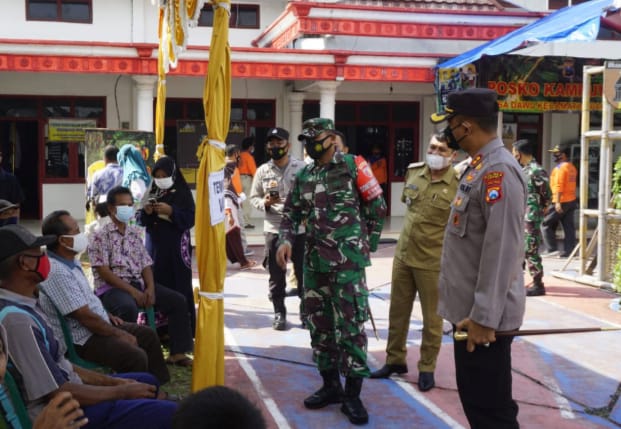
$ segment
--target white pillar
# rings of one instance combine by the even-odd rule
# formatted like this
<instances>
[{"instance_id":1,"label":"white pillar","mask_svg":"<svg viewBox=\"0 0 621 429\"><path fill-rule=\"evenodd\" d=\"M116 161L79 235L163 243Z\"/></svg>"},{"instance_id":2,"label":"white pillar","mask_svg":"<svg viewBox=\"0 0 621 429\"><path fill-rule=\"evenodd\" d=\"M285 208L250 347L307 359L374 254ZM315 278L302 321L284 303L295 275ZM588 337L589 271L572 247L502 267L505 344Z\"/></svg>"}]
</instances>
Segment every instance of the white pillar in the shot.
<instances>
[{"instance_id":1,"label":"white pillar","mask_svg":"<svg viewBox=\"0 0 621 429\"><path fill-rule=\"evenodd\" d=\"M135 95L134 124L134 129L144 131L154 131L154 89L157 82L157 76L145 76L139 75L137 76L132 76L135 83L134 90Z\"/></svg>"},{"instance_id":2,"label":"white pillar","mask_svg":"<svg viewBox=\"0 0 621 429\"><path fill-rule=\"evenodd\" d=\"M335 106L336 92L337 88L340 84L340 82L334 81L321 81L317 83L320 90L320 117L335 120Z\"/></svg>"},{"instance_id":3,"label":"white pillar","mask_svg":"<svg viewBox=\"0 0 621 429\"><path fill-rule=\"evenodd\" d=\"M297 140L297 136L301 133L302 128L302 124L303 102L306 95L302 92L292 92L288 94L288 98L290 117L290 134L291 152L293 156L299 159L303 159L303 145Z\"/></svg>"}]
</instances>

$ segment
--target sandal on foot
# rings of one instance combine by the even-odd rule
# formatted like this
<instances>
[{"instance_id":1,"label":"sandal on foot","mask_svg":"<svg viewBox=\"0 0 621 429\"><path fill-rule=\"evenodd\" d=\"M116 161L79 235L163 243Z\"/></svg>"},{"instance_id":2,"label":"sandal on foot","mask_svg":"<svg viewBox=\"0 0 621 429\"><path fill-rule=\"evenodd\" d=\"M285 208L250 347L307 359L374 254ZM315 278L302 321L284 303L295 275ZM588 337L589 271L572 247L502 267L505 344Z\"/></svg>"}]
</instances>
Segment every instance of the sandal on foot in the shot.
<instances>
[{"instance_id":1,"label":"sandal on foot","mask_svg":"<svg viewBox=\"0 0 621 429\"><path fill-rule=\"evenodd\" d=\"M247 264L241 266L240 269L241 270L243 271L251 269L257 265L257 262L253 260L249 260Z\"/></svg>"}]
</instances>

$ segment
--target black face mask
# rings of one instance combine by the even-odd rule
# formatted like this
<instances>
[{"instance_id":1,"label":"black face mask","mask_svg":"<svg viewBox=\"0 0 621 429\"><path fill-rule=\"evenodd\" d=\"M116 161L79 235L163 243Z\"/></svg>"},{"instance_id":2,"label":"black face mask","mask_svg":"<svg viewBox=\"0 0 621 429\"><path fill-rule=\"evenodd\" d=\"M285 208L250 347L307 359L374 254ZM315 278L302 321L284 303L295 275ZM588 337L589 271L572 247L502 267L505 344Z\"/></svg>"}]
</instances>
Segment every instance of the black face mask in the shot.
<instances>
[{"instance_id":1,"label":"black face mask","mask_svg":"<svg viewBox=\"0 0 621 429\"><path fill-rule=\"evenodd\" d=\"M320 140L314 140L309 138L305 139L305 148L307 153L311 158L315 160L319 159L329 150L331 146L324 148L323 144L327 139L332 137L332 135L329 135L324 138Z\"/></svg>"},{"instance_id":2,"label":"black face mask","mask_svg":"<svg viewBox=\"0 0 621 429\"><path fill-rule=\"evenodd\" d=\"M269 156L274 160L279 160L283 158L287 153L288 152L287 148L289 147L286 146L282 147L272 147L267 149L268 151Z\"/></svg>"},{"instance_id":3,"label":"black face mask","mask_svg":"<svg viewBox=\"0 0 621 429\"><path fill-rule=\"evenodd\" d=\"M553 156L554 162L559 163L562 161L562 154L558 153L559 154L553 154Z\"/></svg>"},{"instance_id":4,"label":"black face mask","mask_svg":"<svg viewBox=\"0 0 621 429\"><path fill-rule=\"evenodd\" d=\"M461 126L461 124L452 129L449 124L442 132L445 137L447 141L447 146L451 149L456 150L460 150L459 142L463 140L466 136L466 135L462 136L460 139L456 139L452 131L457 128Z\"/></svg>"}]
</instances>

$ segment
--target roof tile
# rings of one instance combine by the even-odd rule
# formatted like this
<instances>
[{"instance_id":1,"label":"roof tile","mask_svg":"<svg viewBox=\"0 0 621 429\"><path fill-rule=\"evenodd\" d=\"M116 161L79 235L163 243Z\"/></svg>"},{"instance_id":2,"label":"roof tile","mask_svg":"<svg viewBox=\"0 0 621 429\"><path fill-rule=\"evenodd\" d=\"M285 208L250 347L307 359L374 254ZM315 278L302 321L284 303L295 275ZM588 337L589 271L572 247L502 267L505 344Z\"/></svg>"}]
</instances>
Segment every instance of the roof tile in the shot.
<instances>
[{"instance_id":1,"label":"roof tile","mask_svg":"<svg viewBox=\"0 0 621 429\"><path fill-rule=\"evenodd\" d=\"M403 7L424 9L453 10L503 10L502 0L498 1L494 0L344 0L339 3L344 4L367 6Z\"/></svg>"}]
</instances>

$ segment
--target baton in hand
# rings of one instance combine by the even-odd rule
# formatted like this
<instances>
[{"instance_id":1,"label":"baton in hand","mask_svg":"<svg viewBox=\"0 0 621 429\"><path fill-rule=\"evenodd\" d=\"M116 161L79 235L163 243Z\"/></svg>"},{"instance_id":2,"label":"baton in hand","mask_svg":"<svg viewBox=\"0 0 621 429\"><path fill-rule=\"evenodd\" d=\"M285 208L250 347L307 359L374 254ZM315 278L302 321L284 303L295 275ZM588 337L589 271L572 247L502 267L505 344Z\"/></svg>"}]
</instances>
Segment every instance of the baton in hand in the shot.
<instances>
[{"instance_id":1,"label":"baton in hand","mask_svg":"<svg viewBox=\"0 0 621 429\"><path fill-rule=\"evenodd\" d=\"M539 335L562 334L593 332L616 331L621 330L621 327L587 327L583 328L575 328L553 329L527 330L521 330L499 331L495 332L495 337L512 336L528 336ZM456 331L453 336L456 341L463 341L468 339L468 331Z\"/></svg>"}]
</instances>

